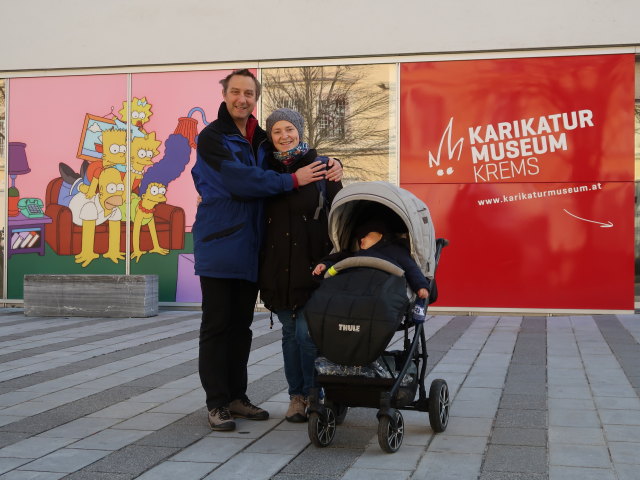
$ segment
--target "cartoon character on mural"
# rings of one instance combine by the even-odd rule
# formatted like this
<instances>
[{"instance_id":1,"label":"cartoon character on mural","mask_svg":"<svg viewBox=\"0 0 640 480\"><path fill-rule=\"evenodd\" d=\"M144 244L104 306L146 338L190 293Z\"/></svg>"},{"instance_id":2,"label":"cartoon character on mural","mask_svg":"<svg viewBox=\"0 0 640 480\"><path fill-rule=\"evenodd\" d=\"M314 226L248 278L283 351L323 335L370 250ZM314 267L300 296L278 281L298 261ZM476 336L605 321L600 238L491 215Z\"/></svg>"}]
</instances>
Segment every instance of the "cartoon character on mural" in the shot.
<instances>
[{"instance_id":1,"label":"cartoon character on mural","mask_svg":"<svg viewBox=\"0 0 640 480\"><path fill-rule=\"evenodd\" d=\"M124 202L124 185L120 172L114 168L105 168L99 175L97 182L98 193L91 198L87 198L85 194L79 191L68 204L73 216L73 223L82 227L82 235L81 252L75 256L75 263L81 263L84 268L99 256L94 249L95 233L97 225L108 222L108 249L104 256L116 263L125 257L120 247L120 230L121 212L119 208Z\"/></svg>"},{"instance_id":2,"label":"cartoon character on mural","mask_svg":"<svg viewBox=\"0 0 640 480\"><path fill-rule=\"evenodd\" d=\"M151 110L152 106L149 102L148 104L146 97L138 98L134 96L130 104L131 112L131 120L132 124L140 129L145 134L144 124L148 122L153 114ZM128 106L126 100L124 100L122 109L119 112L121 121L126 122Z\"/></svg>"},{"instance_id":3,"label":"cartoon character on mural","mask_svg":"<svg viewBox=\"0 0 640 480\"><path fill-rule=\"evenodd\" d=\"M161 247L158 240L154 216L155 209L158 204L166 202L166 193L169 183L179 177L184 170L189 160L191 149L189 142L183 135L173 133L165 142L165 154L163 158L149 168L145 173L140 184L141 197L136 207L132 204L132 213L134 217L133 232L133 250L131 257L138 262L141 256L146 253L157 253L163 255L169 254L169 250ZM140 231L143 224L147 225L152 239L153 249L147 252L140 250Z\"/></svg>"},{"instance_id":4,"label":"cartoon character on mural","mask_svg":"<svg viewBox=\"0 0 640 480\"><path fill-rule=\"evenodd\" d=\"M156 132L151 132L144 137L136 137L131 142L131 151L130 158L131 162L130 171L130 191L137 194L139 189L140 182L143 177L145 168L153 164L153 158L159 154L158 148L162 142L156 139Z\"/></svg>"},{"instance_id":5,"label":"cartoon character on mural","mask_svg":"<svg viewBox=\"0 0 640 480\"><path fill-rule=\"evenodd\" d=\"M96 194L98 187L98 180L101 172L105 169L113 167L120 172L126 173L126 152L127 134L126 130L113 128L102 132L102 157L101 161L96 160L89 165L86 170L86 175L89 185L83 184L79 186L79 190L86 194L87 199L92 198Z\"/></svg>"}]
</instances>

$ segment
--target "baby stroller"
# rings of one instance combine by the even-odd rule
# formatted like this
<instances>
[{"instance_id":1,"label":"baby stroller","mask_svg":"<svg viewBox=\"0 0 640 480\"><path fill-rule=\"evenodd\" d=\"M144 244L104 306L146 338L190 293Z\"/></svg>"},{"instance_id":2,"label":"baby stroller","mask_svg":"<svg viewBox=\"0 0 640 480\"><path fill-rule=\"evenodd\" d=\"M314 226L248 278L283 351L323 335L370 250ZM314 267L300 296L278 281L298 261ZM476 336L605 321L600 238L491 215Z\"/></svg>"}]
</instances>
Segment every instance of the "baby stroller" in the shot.
<instances>
[{"instance_id":1,"label":"baby stroller","mask_svg":"<svg viewBox=\"0 0 640 480\"><path fill-rule=\"evenodd\" d=\"M308 432L311 442L318 447L326 447L333 441L337 425L342 423L349 407L378 408L378 441L384 452L393 453L400 448L404 434L404 421L400 410L414 410L428 413L430 424L434 432L443 432L447 427L450 405L449 390L445 380L437 379L432 382L427 396L425 386L427 351L423 323L415 323L413 313L415 296L408 286L401 269L393 263L378 258L360 256L347 258L333 265L335 276L327 274L304 308L311 336L318 348L319 357L316 361L317 386L310 391ZM348 185L335 196L329 215L329 234L335 251L354 250L356 244L352 234L360 223L373 216L384 219L399 242L404 242L431 285L428 303L433 303L437 296L435 272L442 248L449 243L444 239L436 239L429 211L425 204L411 193L386 182L364 182ZM389 343L398 331L403 343L403 350L386 351Z\"/></svg>"}]
</instances>

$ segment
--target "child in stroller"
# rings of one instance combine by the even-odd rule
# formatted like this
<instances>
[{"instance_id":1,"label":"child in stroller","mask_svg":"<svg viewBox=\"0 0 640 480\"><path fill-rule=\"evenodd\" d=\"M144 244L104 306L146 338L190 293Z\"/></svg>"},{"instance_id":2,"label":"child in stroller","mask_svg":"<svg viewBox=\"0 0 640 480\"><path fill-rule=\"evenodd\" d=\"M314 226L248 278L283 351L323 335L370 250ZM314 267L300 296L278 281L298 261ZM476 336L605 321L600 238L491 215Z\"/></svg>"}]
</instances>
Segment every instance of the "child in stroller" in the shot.
<instances>
[{"instance_id":1,"label":"child in stroller","mask_svg":"<svg viewBox=\"0 0 640 480\"><path fill-rule=\"evenodd\" d=\"M360 249L353 253L346 251L333 253L324 258L313 270L313 275L320 275L327 270L329 275L333 277L337 272L331 267L336 263L352 256L370 256L390 261L404 270L408 283L419 299L426 299L429 294L429 284L419 267L411 256L409 250L397 239L393 239L393 233L382 219L371 218L365 221L354 229L354 237Z\"/></svg>"},{"instance_id":2,"label":"child in stroller","mask_svg":"<svg viewBox=\"0 0 640 480\"><path fill-rule=\"evenodd\" d=\"M317 387L310 392L308 433L313 444L320 447L329 446L348 407L378 408L378 441L383 450L390 453L397 451L402 443L404 427L401 409L428 412L433 432L445 431L449 415L449 393L446 381L440 378L433 381L427 398L425 386L427 351L423 323L414 322L411 313L415 293L431 302L436 301L435 270L441 249L448 243L443 239L436 240L429 212L425 204L409 192L386 182L364 182L349 185L336 195L329 216L329 234L335 250L314 269L315 274L326 272L324 280L306 304L305 311L311 336L321 356L316 362ZM403 351L385 351L396 333L402 331L404 338ZM387 368L386 374L368 374L373 370L379 373L381 364ZM324 368L327 364L338 367L331 369Z\"/></svg>"}]
</instances>

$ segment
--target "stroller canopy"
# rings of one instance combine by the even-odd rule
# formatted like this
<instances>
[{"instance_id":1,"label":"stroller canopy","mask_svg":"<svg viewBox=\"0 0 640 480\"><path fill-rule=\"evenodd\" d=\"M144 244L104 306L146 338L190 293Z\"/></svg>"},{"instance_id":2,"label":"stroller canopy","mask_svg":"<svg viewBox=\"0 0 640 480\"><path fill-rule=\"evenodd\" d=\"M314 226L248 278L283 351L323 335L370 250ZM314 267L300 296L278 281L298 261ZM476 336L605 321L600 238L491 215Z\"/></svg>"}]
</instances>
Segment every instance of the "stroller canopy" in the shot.
<instances>
[{"instance_id":1,"label":"stroller canopy","mask_svg":"<svg viewBox=\"0 0 640 480\"><path fill-rule=\"evenodd\" d=\"M428 207L423 202L410 192L387 182L379 181L371 182L359 182L345 186L335 197L328 217L329 227L329 235L335 251L341 251L348 250L351 246L353 230L358 224L364 214L372 211L371 205L381 205L391 210L403 224L402 229L407 233L412 257L420 267L426 277L433 278L435 271L435 233ZM382 218L390 223L395 219ZM384 214L384 209L379 209L378 214Z\"/></svg>"}]
</instances>

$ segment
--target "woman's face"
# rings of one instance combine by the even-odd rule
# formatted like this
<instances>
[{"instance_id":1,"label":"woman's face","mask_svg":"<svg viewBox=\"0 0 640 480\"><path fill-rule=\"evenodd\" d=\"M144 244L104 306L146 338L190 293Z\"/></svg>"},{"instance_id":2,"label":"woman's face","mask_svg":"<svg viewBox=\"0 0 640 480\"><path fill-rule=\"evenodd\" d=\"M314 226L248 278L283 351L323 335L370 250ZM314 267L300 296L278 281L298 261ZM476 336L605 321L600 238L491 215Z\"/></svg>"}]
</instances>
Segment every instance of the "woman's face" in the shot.
<instances>
[{"instance_id":1,"label":"woman's face","mask_svg":"<svg viewBox=\"0 0 640 480\"><path fill-rule=\"evenodd\" d=\"M299 134L295 126L291 123L282 119L274 124L271 131L271 137L275 148L280 152L288 151L296 147L300 142Z\"/></svg>"}]
</instances>

